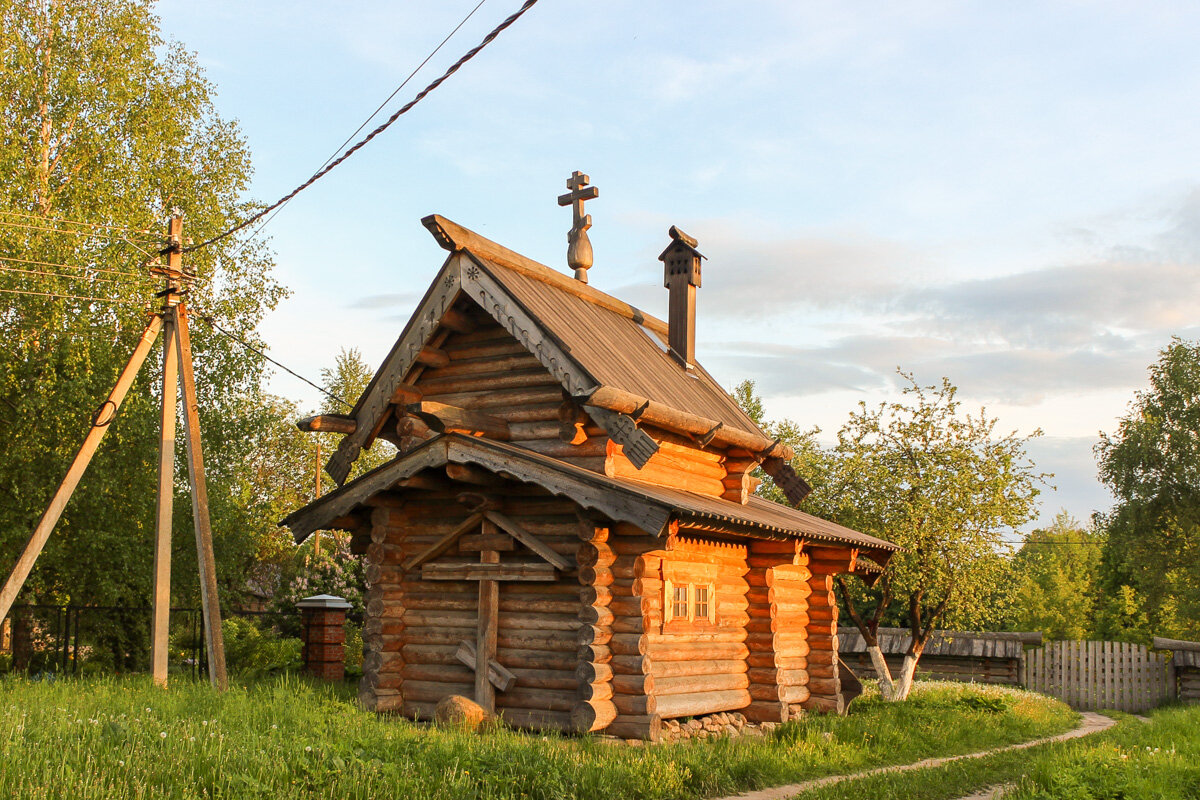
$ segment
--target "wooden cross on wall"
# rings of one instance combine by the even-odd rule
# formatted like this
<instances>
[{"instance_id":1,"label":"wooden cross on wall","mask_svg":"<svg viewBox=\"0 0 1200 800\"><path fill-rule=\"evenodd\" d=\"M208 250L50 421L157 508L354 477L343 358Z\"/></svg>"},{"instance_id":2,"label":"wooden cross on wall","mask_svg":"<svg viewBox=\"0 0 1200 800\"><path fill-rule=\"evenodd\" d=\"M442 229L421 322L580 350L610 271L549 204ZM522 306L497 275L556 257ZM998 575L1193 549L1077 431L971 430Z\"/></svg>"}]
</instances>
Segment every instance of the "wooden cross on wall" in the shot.
<instances>
[{"instance_id":1,"label":"wooden cross on wall","mask_svg":"<svg viewBox=\"0 0 1200 800\"><path fill-rule=\"evenodd\" d=\"M567 258L568 264L575 272L575 278L584 283L588 282L587 271L593 264L593 251L587 231L592 225L591 216L584 213L584 201L598 197L598 187L588 185L590 177L576 170L566 183L569 192L558 197L558 205L563 206L571 205L573 213L573 224L568 234L568 245Z\"/></svg>"},{"instance_id":2,"label":"wooden cross on wall","mask_svg":"<svg viewBox=\"0 0 1200 800\"><path fill-rule=\"evenodd\" d=\"M498 634L499 584L503 581L556 581L559 571L568 571L573 568L572 562L498 510L480 510L430 547L406 561L403 568L410 570L420 566L422 580L475 580L479 582L476 642L461 642L455 657L475 672L475 702L492 714L495 710L495 690L505 691L516 681L515 676L496 660ZM542 562L500 563L500 552L515 550L518 541L541 558ZM430 562L457 543L461 552L479 552L479 561ZM477 528L480 534L468 535Z\"/></svg>"}]
</instances>

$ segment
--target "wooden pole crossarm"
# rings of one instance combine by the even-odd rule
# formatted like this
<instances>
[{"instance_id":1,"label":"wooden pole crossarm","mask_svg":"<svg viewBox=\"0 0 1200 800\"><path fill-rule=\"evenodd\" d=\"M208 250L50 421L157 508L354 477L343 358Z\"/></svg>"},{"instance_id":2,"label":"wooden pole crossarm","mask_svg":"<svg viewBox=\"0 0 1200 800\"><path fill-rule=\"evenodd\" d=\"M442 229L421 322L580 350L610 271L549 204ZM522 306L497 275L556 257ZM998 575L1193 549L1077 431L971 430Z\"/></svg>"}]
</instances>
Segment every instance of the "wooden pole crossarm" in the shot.
<instances>
[{"instance_id":1,"label":"wooden pole crossarm","mask_svg":"<svg viewBox=\"0 0 1200 800\"><path fill-rule=\"evenodd\" d=\"M150 319L126 365L120 374L112 390L94 417L90 428L63 480L56 491L0 593L0 621L6 617L67 504L88 466L160 332L163 326L163 317L156 314Z\"/></svg>"}]
</instances>

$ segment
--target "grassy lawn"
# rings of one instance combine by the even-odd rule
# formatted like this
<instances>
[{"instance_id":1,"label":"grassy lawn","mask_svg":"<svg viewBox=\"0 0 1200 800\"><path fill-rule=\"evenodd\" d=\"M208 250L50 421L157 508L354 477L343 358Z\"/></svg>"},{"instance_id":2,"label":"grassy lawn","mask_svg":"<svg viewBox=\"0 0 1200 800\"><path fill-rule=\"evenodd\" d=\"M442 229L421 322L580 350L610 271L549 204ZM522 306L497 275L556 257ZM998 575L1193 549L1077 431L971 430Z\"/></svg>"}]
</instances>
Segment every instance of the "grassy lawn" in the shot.
<instances>
[{"instance_id":1,"label":"grassy lawn","mask_svg":"<svg viewBox=\"0 0 1200 800\"><path fill-rule=\"evenodd\" d=\"M1060 732L1074 726L1077 716L1062 704L1028 693L950 684L922 684L908 704L887 704L870 695L858 700L846 717L814 717L781 726L772 737L711 740L650 747L615 745L596 739L523 734L499 729L478 736L379 718L356 709L347 690L285 677L239 687L220 697L201 684L175 683L169 692L153 689L146 678L43 682L0 680L0 797L41 798L349 798L685 798L718 795L933 756L963 753Z\"/></svg>"},{"instance_id":2,"label":"grassy lawn","mask_svg":"<svg viewBox=\"0 0 1200 800\"><path fill-rule=\"evenodd\" d=\"M864 797L880 800L919 798L926 800L950 800L996 784L1015 784L1015 788L1004 794L1004 800L1193 800L1200 797L1200 706L1163 708L1152 713L1150 725L1122 713L1111 714L1120 720L1116 728L1085 738L899 775L875 776L801 794L795 800L857 800Z\"/></svg>"}]
</instances>

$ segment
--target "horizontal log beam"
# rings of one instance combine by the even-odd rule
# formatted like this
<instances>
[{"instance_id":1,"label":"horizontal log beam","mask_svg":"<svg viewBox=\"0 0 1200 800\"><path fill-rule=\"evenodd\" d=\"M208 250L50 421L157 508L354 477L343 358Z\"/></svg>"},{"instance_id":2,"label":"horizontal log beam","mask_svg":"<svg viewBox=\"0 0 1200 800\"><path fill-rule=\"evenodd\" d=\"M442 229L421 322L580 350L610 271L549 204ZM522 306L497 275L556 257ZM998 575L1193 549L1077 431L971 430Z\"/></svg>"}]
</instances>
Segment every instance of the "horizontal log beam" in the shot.
<instances>
[{"instance_id":1,"label":"horizontal log beam","mask_svg":"<svg viewBox=\"0 0 1200 800\"><path fill-rule=\"evenodd\" d=\"M557 574L553 565L546 563L498 564L483 564L475 562L436 562L422 565L422 580L472 580L525 581L557 581Z\"/></svg>"},{"instance_id":2,"label":"horizontal log beam","mask_svg":"<svg viewBox=\"0 0 1200 800\"><path fill-rule=\"evenodd\" d=\"M296 425L299 430L306 432L353 434L357 428L357 423L354 417L332 414L325 414L308 417L297 421Z\"/></svg>"},{"instance_id":3,"label":"horizontal log beam","mask_svg":"<svg viewBox=\"0 0 1200 800\"><path fill-rule=\"evenodd\" d=\"M430 429L438 433L458 433L471 436L478 436L503 441L509 440L510 434L508 423L501 418L485 413L431 401L423 401L409 404L406 410L426 423Z\"/></svg>"}]
</instances>

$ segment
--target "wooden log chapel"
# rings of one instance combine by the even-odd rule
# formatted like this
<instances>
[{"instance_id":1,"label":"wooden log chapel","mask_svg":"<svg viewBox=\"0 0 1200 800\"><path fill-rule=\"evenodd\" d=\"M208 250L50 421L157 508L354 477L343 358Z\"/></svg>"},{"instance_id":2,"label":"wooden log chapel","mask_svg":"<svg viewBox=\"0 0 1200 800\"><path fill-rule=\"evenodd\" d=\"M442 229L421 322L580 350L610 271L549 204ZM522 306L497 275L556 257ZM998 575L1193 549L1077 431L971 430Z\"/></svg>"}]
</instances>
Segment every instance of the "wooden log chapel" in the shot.
<instances>
[{"instance_id":1,"label":"wooden log chapel","mask_svg":"<svg viewBox=\"0 0 1200 800\"><path fill-rule=\"evenodd\" d=\"M285 519L298 542L320 528L350 531L355 552L364 555L368 587L360 700L371 709L427 719L446 695L465 695L517 726L656 740L663 720L737 710L753 721L784 721L807 710L842 711L833 575L877 572L896 548L892 544L756 496L752 470L761 466L797 506L809 489L790 467L791 450L765 435L695 360L695 301L703 260L694 240L675 228L662 256L670 313L666 323L587 285L592 258L582 201L597 196L586 175L575 172L559 202L575 211L567 255L575 277L545 267L436 215L422 221L449 255L378 372L349 415L310 417L301 428L345 434L325 469L341 486ZM345 483L358 453L379 438L395 443L400 453L385 465Z\"/></svg>"}]
</instances>

